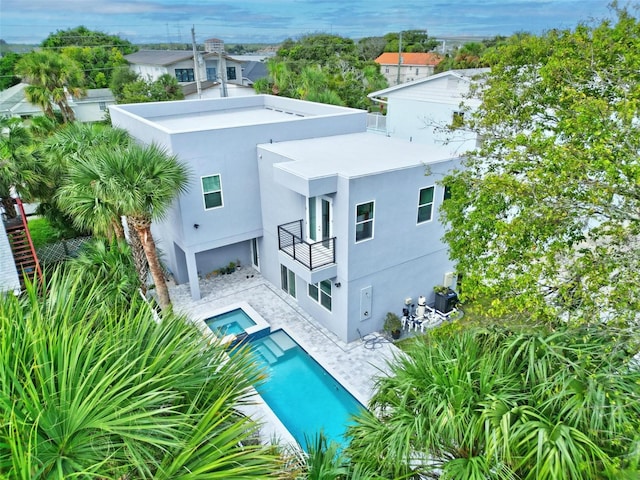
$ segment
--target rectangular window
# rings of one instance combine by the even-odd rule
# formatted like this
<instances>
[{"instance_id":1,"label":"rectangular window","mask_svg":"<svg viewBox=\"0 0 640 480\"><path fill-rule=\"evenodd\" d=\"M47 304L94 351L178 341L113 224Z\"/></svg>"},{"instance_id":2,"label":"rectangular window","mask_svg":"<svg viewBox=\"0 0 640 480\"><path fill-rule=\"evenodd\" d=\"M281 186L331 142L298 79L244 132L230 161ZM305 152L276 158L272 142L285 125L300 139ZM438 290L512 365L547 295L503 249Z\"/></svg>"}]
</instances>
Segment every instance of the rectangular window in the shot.
<instances>
[{"instance_id":1,"label":"rectangular window","mask_svg":"<svg viewBox=\"0 0 640 480\"><path fill-rule=\"evenodd\" d=\"M319 303L328 310L331 311L332 307L332 300L331 296L332 290L332 284L330 280L324 280L317 284L309 284L308 288L309 296L314 300Z\"/></svg>"},{"instance_id":2,"label":"rectangular window","mask_svg":"<svg viewBox=\"0 0 640 480\"><path fill-rule=\"evenodd\" d=\"M217 79L217 72L215 67L211 67L213 68L206 68L206 76L208 81L216 81Z\"/></svg>"},{"instance_id":3,"label":"rectangular window","mask_svg":"<svg viewBox=\"0 0 640 480\"><path fill-rule=\"evenodd\" d=\"M374 202L372 201L356 205L356 242L357 242L369 239L373 237L374 206Z\"/></svg>"},{"instance_id":4,"label":"rectangular window","mask_svg":"<svg viewBox=\"0 0 640 480\"><path fill-rule=\"evenodd\" d=\"M230 80L235 80L236 78L236 67L227 67L227 79Z\"/></svg>"},{"instance_id":5,"label":"rectangular window","mask_svg":"<svg viewBox=\"0 0 640 480\"><path fill-rule=\"evenodd\" d=\"M445 186L444 189L443 197L443 201L445 201L451 198L451 187L449 186Z\"/></svg>"},{"instance_id":6,"label":"rectangular window","mask_svg":"<svg viewBox=\"0 0 640 480\"><path fill-rule=\"evenodd\" d=\"M281 265L281 288L290 295L294 298L296 298L296 290L295 273L293 272L283 265Z\"/></svg>"},{"instance_id":7,"label":"rectangular window","mask_svg":"<svg viewBox=\"0 0 640 480\"><path fill-rule=\"evenodd\" d=\"M191 82L195 81L194 72L193 68L189 68L185 69L175 69L175 75L178 82Z\"/></svg>"},{"instance_id":8,"label":"rectangular window","mask_svg":"<svg viewBox=\"0 0 640 480\"><path fill-rule=\"evenodd\" d=\"M105 111L107 109L106 102L100 102L98 103L100 111Z\"/></svg>"},{"instance_id":9,"label":"rectangular window","mask_svg":"<svg viewBox=\"0 0 640 480\"><path fill-rule=\"evenodd\" d=\"M464 112L460 111L454 111L452 115L452 121L451 128L455 129L459 129L463 127L464 125Z\"/></svg>"},{"instance_id":10,"label":"rectangular window","mask_svg":"<svg viewBox=\"0 0 640 480\"><path fill-rule=\"evenodd\" d=\"M434 191L435 187L431 186L420 190L419 195L418 213L417 224L429 221L432 219L433 202L434 196Z\"/></svg>"},{"instance_id":11,"label":"rectangular window","mask_svg":"<svg viewBox=\"0 0 640 480\"><path fill-rule=\"evenodd\" d=\"M416 68L415 70L415 74L418 75L419 75L419 68Z\"/></svg>"},{"instance_id":12,"label":"rectangular window","mask_svg":"<svg viewBox=\"0 0 640 480\"><path fill-rule=\"evenodd\" d=\"M220 175L210 175L212 176L201 177L202 189L204 198L205 210L221 207L223 206L221 179Z\"/></svg>"}]
</instances>

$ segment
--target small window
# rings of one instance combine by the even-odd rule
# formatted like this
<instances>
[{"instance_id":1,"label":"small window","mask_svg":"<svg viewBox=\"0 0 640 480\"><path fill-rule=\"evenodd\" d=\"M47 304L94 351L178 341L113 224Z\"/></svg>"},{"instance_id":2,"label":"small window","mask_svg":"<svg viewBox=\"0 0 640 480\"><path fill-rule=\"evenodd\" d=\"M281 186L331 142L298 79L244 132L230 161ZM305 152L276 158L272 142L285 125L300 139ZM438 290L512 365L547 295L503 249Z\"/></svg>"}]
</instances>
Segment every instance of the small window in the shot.
<instances>
[{"instance_id":1,"label":"small window","mask_svg":"<svg viewBox=\"0 0 640 480\"><path fill-rule=\"evenodd\" d=\"M389 71L389 67L385 67L385 73L387 73L388 75Z\"/></svg>"},{"instance_id":2,"label":"small window","mask_svg":"<svg viewBox=\"0 0 640 480\"><path fill-rule=\"evenodd\" d=\"M451 127L454 129L459 129L463 127L464 125L464 112L460 111L454 111L452 115L452 122Z\"/></svg>"},{"instance_id":3,"label":"small window","mask_svg":"<svg viewBox=\"0 0 640 480\"><path fill-rule=\"evenodd\" d=\"M417 222L418 224L432 220L433 203L434 195L434 186L425 188L421 189L419 195L418 215Z\"/></svg>"},{"instance_id":4,"label":"small window","mask_svg":"<svg viewBox=\"0 0 640 480\"><path fill-rule=\"evenodd\" d=\"M419 68L416 68L415 70L415 74L418 75L419 75Z\"/></svg>"},{"instance_id":5,"label":"small window","mask_svg":"<svg viewBox=\"0 0 640 480\"><path fill-rule=\"evenodd\" d=\"M451 197L451 187L449 186L445 186L444 189L443 197L443 201L449 200Z\"/></svg>"},{"instance_id":6,"label":"small window","mask_svg":"<svg viewBox=\"0 0 640 480\"><path fill-rule=\"evenodd\" d=\"M98 102L99 109L102 111L105 111L107 109L106 102Z\"/></svg>"},{"instance_id":7,"label":"small window","mask_svg":"<svg viewBox=\"0 0 640 480\"><path fill-rule=\"evenodd\" d=\"M314 300L319 303L325 308L331 312L332 306L332 284L330 280L324 280L319 283L313 284L309 284L308 289L309 296Z\"/></svg>"},{"instance_id":8,"label":"small window","mask_svg":"<svg viewBox=\"0 0 640 480\"><path fill-rule=\"evenodd\" d=\"M287 268L287 267L281 264L281 288L291 296L296 299L296 286L295 273Z\"/></svg>"},{"instance_id":9,"label":"small window","mask_svg":"<svg viewBox=\"0 0 640 480\"><path fill-rule=\"evenodd\" d=\"M192 68L188 68L186 69L175 69L175 75L178 82L191 82L195 81L194 73L194 69Z\"/></svg>"},{"instance_id":10,"label":"small window","mask_svg":"<svg viewBox=\"0 0 640 480\"><path fill-rule=\"evenodd\" d=\"M207 67L209 68L206 68L206 76L208 81L216 81L217 79L217 71L215 67L210 67L212 68Z\"/></svg>"},{"instance_id":11,"label":"small window","mask_svg":"<svg viewBox=\"0 0 640 480\"><path fill-rule=\"evenodd\" d=\"M237 78L236 75L236 67L227 67L227 79L230 80L234 80Z\"/></svg>"},{"instance_id":12,"label":"small window","mask_svg":"<svg viewBox=\"0 0 640 480\"><path fill-rule=\"evenodd\" d=\"M204 197L205 210L221 207L223 206L221 180L220 175L212 175L201 178L203 195Z\"/></svg>"},{"instance_id":13,"label":"small window","mask_svg":"<svg viewBox=\"0 0 640 480\"><path fill-rule=\"evenodd\" d=\"M374 206L374 202L372 201L356 205L356 242L357 242L369 239L373 237Z\"/></svg>"}]
</instances>

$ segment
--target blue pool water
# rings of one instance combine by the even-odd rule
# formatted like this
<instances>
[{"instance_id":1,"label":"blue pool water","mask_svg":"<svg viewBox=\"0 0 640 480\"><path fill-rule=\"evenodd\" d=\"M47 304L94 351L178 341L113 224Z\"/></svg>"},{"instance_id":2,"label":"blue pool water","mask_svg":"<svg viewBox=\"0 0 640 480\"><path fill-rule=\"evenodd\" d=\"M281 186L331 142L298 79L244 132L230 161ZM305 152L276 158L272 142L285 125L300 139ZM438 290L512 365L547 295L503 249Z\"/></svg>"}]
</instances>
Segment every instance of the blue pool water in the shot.
<instances>
[{"instance_id":1,"label":"blue pool water","mask_svg":"<svg viewBox=\"0 0 640 480\"><path fill-rule=\"evenodd\" d=\"M237 335L244 332L247 328L255 326L256 324L240 307L223 314L208 318L204 321L210 329L219 336L232 335L230 334Z\"/></svg>"},{"instance_id":2,"label":"blue pool water","mask_svg":"<svg viewBox=\"0 0 640 480\"><path fill-rule=\"evenodd\" d=\"M306 449L306 436L310 441L318 431L323 431L328 440L332 440L344 444L344 435L351 416L364 408L348 391L327 372L305 351L281 329L265 337L252 341L250 345L258 360L268 371L269 376L268 381L258 387L258 391L269 406L300 445Z\"/></svg>"}]
</instances>

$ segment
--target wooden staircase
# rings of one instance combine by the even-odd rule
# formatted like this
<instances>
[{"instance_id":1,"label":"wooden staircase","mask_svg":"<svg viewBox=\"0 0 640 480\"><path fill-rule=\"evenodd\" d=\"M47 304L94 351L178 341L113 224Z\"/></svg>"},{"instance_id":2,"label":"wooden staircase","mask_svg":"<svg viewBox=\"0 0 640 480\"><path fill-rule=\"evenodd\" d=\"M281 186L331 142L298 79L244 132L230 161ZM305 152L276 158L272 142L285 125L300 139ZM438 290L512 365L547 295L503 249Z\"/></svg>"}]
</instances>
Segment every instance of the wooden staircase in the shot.
<instances>
[{"instance_id":1,"label":"wooden staircase","mask_svg":"<svg viewBox=\"0 0 640 480\"><path fill-rule=\"evenodd\" d=\"M21 286L24 290L26 277L34 281L36 275L39 283L42 279L42 273L29 231L23 205L18 197L15 201L19 213L18 217L11 219L5 221L5 229L13 254L13 256L17 271L20 278Z\"/></svg>"}]
</instances>

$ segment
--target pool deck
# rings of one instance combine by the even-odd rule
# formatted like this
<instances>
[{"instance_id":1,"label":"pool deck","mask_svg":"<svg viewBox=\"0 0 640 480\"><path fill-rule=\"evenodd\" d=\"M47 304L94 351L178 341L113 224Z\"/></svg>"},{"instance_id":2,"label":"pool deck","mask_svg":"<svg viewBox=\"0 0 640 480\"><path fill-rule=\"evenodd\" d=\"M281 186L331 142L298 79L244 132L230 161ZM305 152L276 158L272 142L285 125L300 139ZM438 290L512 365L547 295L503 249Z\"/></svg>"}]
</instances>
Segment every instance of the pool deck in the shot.
<instances>
[{"instance_id":1,"label":"pool deck","mask_svg":"<svg viewBox=\"0 0 640 480\"><path fill-rule=\"evenodd\" d=\"M361 339L347 344L339 339L298 306L294 299L262 277L257 271L246 267L231 274L201 279L200 284L202 298L196 301L192 300L188 284L176 285L170 282L169 287L171 298L176 312L186 314L191 318L206 318L212 312L218 312L226 307L245 302L258 312L271 326L272 331L282 328L302 347L316 359L321 365L362 403L366 406L373 393L375 380L387 371L387 361L400 352L392 343L385 341L375 349L365 348Z\"/></svg>"}]
</instances>

